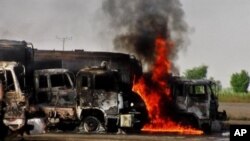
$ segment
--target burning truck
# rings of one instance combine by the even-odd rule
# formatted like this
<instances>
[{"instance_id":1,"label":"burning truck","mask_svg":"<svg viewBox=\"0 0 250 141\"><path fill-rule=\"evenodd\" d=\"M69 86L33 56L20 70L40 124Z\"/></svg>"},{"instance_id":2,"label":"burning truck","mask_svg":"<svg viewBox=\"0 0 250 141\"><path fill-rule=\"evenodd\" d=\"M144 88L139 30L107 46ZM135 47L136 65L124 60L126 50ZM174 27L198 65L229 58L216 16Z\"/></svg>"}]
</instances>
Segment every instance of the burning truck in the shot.
<instances>
[{"instance_id":1,"label":"burning truck","mask_svg":"<svg viewBox=\"0 0 250 141\"><path fill-rule=\"evenodd\" d=\"M152 68L151 72L145 74L138 80L134 82L133 89L136 92L142 97L146 104L147 109L149 113L150 122L145 125L142 130L144 131L157 132L174 132L186 134L197 134L210 133L213 120L227 120L226 111L220 112L218 110L218 100L215 93L214 89L215 83L209 80L190 80L179 77L174 77L171 73L172 62L168 58L170 50L173 46L172 42L166 39L162 38L156 38L155 43L155 54L156 56Z\"/></svg>"},{"instance_id":2,"label":"burning truck","mask_svg":"<svg viewBox=\"0 0 250 141\"><path fill-rule=\"evenodd\" d=\"M24 107L17 111L23 113L21 117L22 121L20 125L26 125L25 117L34 117L38 115L46 118L48 127L60 127L62 123L68 123L77 125L82 129L88 132L96 132L102 129L106 129L110 131L115 131L120 127L126 130L168 132L175 132L193 134L200 134L204 133L200 129L206 131L210 130L212 120L225 118L225 113L218 112L218 102L212 88L212 82L207 80L202 81L186 80L175 78L170 75L171 62L166 57L168 54L167 46L172 46L165 39L159 38L155 42L156 57L151 74L142 74L142 66L135 58L129 55L118 53L71 51L45 51L33 49L32 45L25 42L13 41L2 41L1 48L1 52L16 51L23 53L24 57L12 54L15 56L3 54L1 60L5 60L4 62L12 60L26 64L21 67L20 72L12 71L11 75L19 75L19 81L14 81L21 83L15 85L15 88L22 87L23 91L31 94L20 93L18 97L21 105L16 107ZM71 71L76 75L76 80L70 72ZM8 74L4 73L3 77L5 78ZM1 101L5 102L6 99L2 98ZM7 92L3 92L4 98ZM2 108L4 114L6 108ZM6 72L6 68L1 72ZM9 105L9 109L14 108ZM12 127L17 127L15 123ZM14 101L18 100L15 96Z\"/></svg>"}]
</instances>

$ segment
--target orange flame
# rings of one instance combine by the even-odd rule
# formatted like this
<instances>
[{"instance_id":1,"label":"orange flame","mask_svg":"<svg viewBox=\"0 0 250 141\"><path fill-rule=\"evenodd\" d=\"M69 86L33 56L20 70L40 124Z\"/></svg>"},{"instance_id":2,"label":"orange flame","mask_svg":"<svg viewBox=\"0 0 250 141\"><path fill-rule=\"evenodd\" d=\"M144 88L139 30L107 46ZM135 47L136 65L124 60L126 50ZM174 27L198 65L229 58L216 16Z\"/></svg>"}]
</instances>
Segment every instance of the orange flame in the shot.
<instances>
[{"instance_id":1,"label":"orange flame","mask_svg":"<svg viewBox=\"0 0 250 141\"><path fill-rule=\"evenodd\" d=\"M145 77L141 77L138 81L134 83L133 87L133 91L137 92L142 98L144 101L146 105L149 114L150 122L144 126L142 130L144 131L157 132L171 132L185 134L192 134L199 135L204 133L200 130L195 129L190 126L184 126L174 121L169 117L163 116L162 113L163 110L167 110L167 107L163 107L161 104L161 100L162 96L167 97L168 101L171 101L170 90L167 83L166 78L170 72L171 68L171 63L169 59L168 58L170 51L173 46L173 43L162 38L157 38L155 42L155 60L154 65L152 71L152 75L150 79L151 83L150 84L146 83Z\"/></svg>"}]
</instances>

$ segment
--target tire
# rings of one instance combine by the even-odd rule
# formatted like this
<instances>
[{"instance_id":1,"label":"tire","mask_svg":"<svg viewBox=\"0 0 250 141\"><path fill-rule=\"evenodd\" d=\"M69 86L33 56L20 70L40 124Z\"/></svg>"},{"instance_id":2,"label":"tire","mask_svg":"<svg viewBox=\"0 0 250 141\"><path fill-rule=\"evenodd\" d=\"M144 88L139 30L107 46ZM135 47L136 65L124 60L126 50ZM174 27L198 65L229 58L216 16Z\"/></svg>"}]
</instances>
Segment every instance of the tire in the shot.
<instances>
[{"instance_id":1,"label":"tire","mask_svg":"<svg viewBox=\"0 0 250 141\"><path fill-rule=\"evenodd\" d=\"M83 119L82 124L84 131L91 133L98 132L100 128L101 124L100 120L97 118L93 116L87 116L87 117Z\"/></svg>"},{"instance_id":2,"label":"tire","mask_svg":"<svg viewBox=\"0 0 250 141\"><path fill-rule=\"evenodd\" d=\"M209 123L204 124L202 125L202 129L205 134L211 134L211 124Z\"/></svg>"},{"instance_id":3,"label":"tire","mask_svg":"<svg viewBox=\"0 0 250 141\"><path fill-rule=\"evenodd\" d=\"M112 133L116 133L118 130L118 125L116 124L117 122L117 120L112 119L108 119L107 130L107 132Z\"/></svg>"}]
</instances>

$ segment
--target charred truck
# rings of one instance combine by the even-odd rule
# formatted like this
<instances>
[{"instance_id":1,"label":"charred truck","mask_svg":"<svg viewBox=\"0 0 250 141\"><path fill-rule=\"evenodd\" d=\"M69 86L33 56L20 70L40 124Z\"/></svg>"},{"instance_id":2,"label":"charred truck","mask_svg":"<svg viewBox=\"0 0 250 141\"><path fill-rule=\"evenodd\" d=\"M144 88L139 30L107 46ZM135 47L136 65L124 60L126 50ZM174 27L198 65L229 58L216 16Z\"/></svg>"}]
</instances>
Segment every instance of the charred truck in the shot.
<instances>
[{"instance_id":1,"label":"charred truck","mask_svg":"<svg viewBox=\"0 0 250 141\"><path fill-rule=\"evenodd\" d=\"M140 131L147 119L147 112L146 107L142 99L135 93L131 91L133 75L141 73L141 66L135 58L129 55L117 53L73 51L40 51L33 49L33 45L24 41L0 40L0 60L2 61L1 70L1 79L3 88L0 99L4 106L1 106L2 119L9 129L18 130L25 126L28 118L41 117L45 117L47 122L47 126L57 126L63 123L72 123L79 124L86 132L95 132L101 130L102 127L109 130L115 130L121 127L125 129L133 128ZM82 68L89 66L95 66L104 61L106 65L98 69L82 69L78 74L76 80L76 90L73 83L74 77L67 69L75 73ZM110 82L109 85L104 85L100 88L100 84L107 84L102 81ZM85 78L83 76L87 76L87 82L84 82ZM21 69L15 70L16 66ZM10 92L6 91L11 88ZM81 87L85 85L86 83L86 87Z\"/></svg>"},{"instance_id":2,"label":"charred truck","mask_svg":"<svg viewBox=\"0 0 250 141\"><path fill-rule=\"evenodd\" d=\"M33 75L31 69L33 65L32 61L33 59L33 54L32 52L33 48L32 44L21 41L4 40L0 40L0 86L0 90L1 96L0 100L1 122L1 133L5 132L7 134L9 130L16 132L23 132L27 124L27 112L29 108L30 97L30 93L31 87L28 88L29 84L32 84L33 80Z\"/></svg>"},{"instance_id":3,"label":"charred truck","mask_svg":"<svg viewBox=\"0 0 250 141\"><path fill-rule=\"evenodd\" d=\"M24 79L25 71L25 67L15 62L1 61L0 62L0 89L1 115L1 119L6 126L13 131L17 131L22 129L25 126L26 122L26 110L28 105L28 101L27 96L25 92L25 77ZM2 130L5 127L1 127Z\"/></svg>"},{"instance_id":4,"label":"charred truck","mask_svg":"<svg viewBox=\"0 0 250 141\"><path fill-rule=\"evenodd\" d=\"M111 131L117 131L118 128L128 129L138 127L138 124L142 124L137 115L140 114L139 111L135 111L133 106L130 101L125 101L121 87L121 81L119 71L109 69L105 66L100 66L98 67L92 67L81 69L78 73L76 79L76 91L74 88L70 75L71 75L69 71L65 69L51 69L35 70L35 91L37 112L42 113L46 118L48 127L58 127L63 130L63 126L70 125L73 127L78 127L82 131L88 132ZM123 109L131 109L126 111ZM140 131L140 128L136 129Z\"/></svg>"},{"instance_id":5,"label":"charred truck","mask_svg":"<svg viewBox=\"0 0 250 141\"><path fill-rule=\"evenodd\" d=\"M194 80L186 79L178 77L173 77L169 83L170 85L172 95L174 100L175 110L176 111L178 116L182 118L189 119L189 122L194 125L198 128L203 129L205 133L209 133L211 130L211 126L213 121L218 120L226 120L227 116L225 111L221 112L218 111L218 99L215 93L216 85L213 81L201 79L202 80Z\"/></svg>"},{"instance_id":6,"label":"charred truck","mask_svg":"<svg viewBox=\"0 0 250 141\"><path fill-rule=\"evenodd\" d=\"M102 126L106 127L108 131L116 131L118 127L120 127L126 130L130 130L133 129L139 131L144 124L145 120L142 119L141 114L148 114L139 107L133 107L136 105L135 101L127 99L127 95L134 97L138 94L127 91L123 91L123 85L121 80L121 76L117 70L109 69L107 65L103 62L101 66L93 67L88 67L80 70L77 75L76 80L76 85L78 100L78 105L77 113L81 113L81 115L77 115L82 119L82 126L85 131L97 131Z\"/></svg>"}]
</instances>

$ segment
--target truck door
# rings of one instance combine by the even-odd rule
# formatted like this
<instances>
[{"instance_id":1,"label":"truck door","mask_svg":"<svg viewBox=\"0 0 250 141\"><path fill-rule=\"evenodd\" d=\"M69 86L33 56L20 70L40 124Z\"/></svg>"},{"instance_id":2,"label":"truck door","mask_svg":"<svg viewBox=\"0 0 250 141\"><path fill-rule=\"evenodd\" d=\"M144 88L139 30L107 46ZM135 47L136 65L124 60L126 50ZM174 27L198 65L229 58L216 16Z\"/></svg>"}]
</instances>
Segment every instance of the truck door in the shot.
<instances>
[{"instance_id":1,"label":"truck door","mask_svg":"<svg viewBox=\"0 0 250 141\"><path fill-rule=\"evenodd\" d=\"M174 96L176 100L176 105L179 110L186 110L187 108L187 102L188 98L187 96L187 92L188 91L184 90L188 88L184 85L182 84L177 84L175 87L174 92Z\"/></svg>"},{"instance_id":2,"label":"truck door","mask_svg":"<svg viewBox=\"0 0 250 141\"><path fill-rule=\"evenodd\" d=\"M69 75L66 73L54 73L56 74L51 74L50 77L51 90L52 96L52 105L56 106L63 107L75 106L75 101L76 95L75 91L73 87L73 84L71 80Z\"/></svg>"},{"instance_id":3,"label":"truck door","mask_svg":"<svg viewBox=\"0 0 250 141\"><path fill-rule=\"evenodd\" d=\"M36 80L36 91L35 89L36 93L36 99L39 104L46 103L48 103L46 104L50 103L51 99L51 91L49 85L49 77L46 75L39 75L35 78Z\"/></svg>"},{"instance_id":4,"label":"truck door","mask_svg":"<svg viewBox=\"0 0 250 141\"><path fill-rule=\"evenodd\" d=\"M97 74L93 76L94 84L93 94L92 99L93 103L93 107L97 107L105 111L106 113L107 114L114 115L118 114L118 91L117 93L118 88L118 84L117 80L114 75L107 73L103 73L105 74Z\"/></svg>"},{"instance_id":5,"label":"truck door","mask_svg":"<svg viewBox=\"0 0 250 141\"><path fill-rule=\"evenodd\" d=\"M76 84L80 87L77 87L78 91L80 91L80 93L78 93L80 98L80 105L85 108L92 108L93 99L92 96L93 98L92 91L92 86L91 81L92 83L91 76L92 75L81 75L80 79L78 80L81 80L76 82L79 84Z\"/></svg>"}]
</instances>

